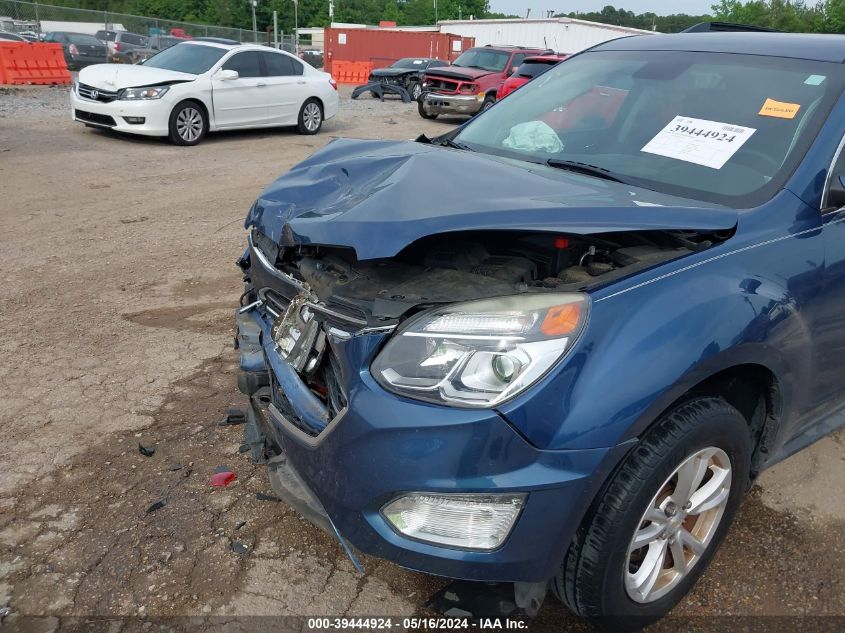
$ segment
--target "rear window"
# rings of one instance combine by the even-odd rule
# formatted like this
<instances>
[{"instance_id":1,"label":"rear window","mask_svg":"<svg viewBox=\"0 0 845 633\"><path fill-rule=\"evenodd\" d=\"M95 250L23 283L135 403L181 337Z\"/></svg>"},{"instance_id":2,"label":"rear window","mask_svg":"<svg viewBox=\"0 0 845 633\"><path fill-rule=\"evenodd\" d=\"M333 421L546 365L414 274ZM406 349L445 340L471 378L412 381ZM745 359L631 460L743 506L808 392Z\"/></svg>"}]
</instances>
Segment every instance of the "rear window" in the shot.
<instances>
[{"instance_id":1,"label":"rear window","mask_svg":"<svg viewBox=\"0 0 845 633\"><path fill-rule=\"evenodd\" d=\"M114 31L99 31L95 34L95 38L105 41L109 41L111 42L115 40L116 34Z\"/></svg>"},{"instance_id":2,"label":"rear window","mask_svg":"<svg viewBox=\"0 0 845 633\"><path fill-rule=\"evenodd\" d=\"M68 41L74 44L81 45L96 45L102 47L103 45L101 41L94 37L89 35L83 34L70 33L66 36Z\"/></svg>"},{"instance_id":3,"label":"rear window","mask_svg":"<svg viewBox=\"0 0 845 633\"><path fill-rule=\"evenodd\" d=\"M535 61L526 61L521 65L517 71L517 76L525 78L533 78L538 76L549 70L553 66L558 62L541 61L543 62Z\"/></svg>"},{"instance_id":4,"label":"rear window","mask_svg":"<svg viewBox=\"0 0 845 633\"><path fill-rule=\"evenodd\" d=\"M142 46L146 44L146 38L138 35L127 33L125 33L120 36L120 41L133 45Z\"/></svg>"}]
</instances>

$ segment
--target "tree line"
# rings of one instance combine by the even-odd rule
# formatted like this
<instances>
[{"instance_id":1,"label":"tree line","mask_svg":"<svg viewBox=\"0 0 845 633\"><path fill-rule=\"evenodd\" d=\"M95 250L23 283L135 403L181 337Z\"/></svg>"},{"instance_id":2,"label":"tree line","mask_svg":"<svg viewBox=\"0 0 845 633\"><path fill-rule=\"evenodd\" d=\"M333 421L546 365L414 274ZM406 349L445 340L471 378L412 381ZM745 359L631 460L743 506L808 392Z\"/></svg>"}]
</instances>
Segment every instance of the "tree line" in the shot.
<instances>
[{"instance_id":1,"label":"tree line","mask_svg":"<svg viewBox=\"0 0 845 633\"><path fill-rule=\"evenodd\" d=\"M701 21L717 20L764 26L786 31L832 33L845 33L845 0L820 0L811 6L803 0L722 0L714 5L710 15L694 15L678 14L661 16L648 12L639 14L609 5L600 11L559 14L554 17L568 17L667 33L677 32ZM483 18L525 17L490 12L489 0L437 0L436 13L434 0L334 0L334 21L373 24L383 20L395 21L400 25L417 25L434 24L436 20ZM252 22L250 0L47 0L52 4L149 16L159 18L250 29ZM272 23L272 12L277 10L281 29L289 33L294 27L294 0L258 0L256 9L258 28L262 30ZM330 22L327 0L298 0L298 22L300 26L327 26Z\"/></svg>"}]
</instances>

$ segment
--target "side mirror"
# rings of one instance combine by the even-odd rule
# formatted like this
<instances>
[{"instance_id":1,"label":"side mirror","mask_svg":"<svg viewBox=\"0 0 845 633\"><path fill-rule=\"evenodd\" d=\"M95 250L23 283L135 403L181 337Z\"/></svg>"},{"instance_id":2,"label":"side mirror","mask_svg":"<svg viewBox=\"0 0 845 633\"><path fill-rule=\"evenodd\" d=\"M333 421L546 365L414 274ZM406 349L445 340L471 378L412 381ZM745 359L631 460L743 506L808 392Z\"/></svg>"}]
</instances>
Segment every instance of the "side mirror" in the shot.
<instances>
[{"instance_id":1,"label":"side mirror","mask_svg":"<svg viewBox=\"0 0 845 633\"><path fill-rule=\"evenodd\" d=\"M239 78L239 74L236 70L222 69L216 73L215 78L222 81L227 81L234 80Z\"/></svg>"},{"instance_id":2,"label":"side mirror","mask_svg":"<svg viewBox=\"0 0 845 633\"><path fill-rule=\"evenodd\" d=\"M828 192L826 208L833 208L837 209L845 207L845 176L839 175L834 175L831 180Z\"/></svg>"}]
</instances>

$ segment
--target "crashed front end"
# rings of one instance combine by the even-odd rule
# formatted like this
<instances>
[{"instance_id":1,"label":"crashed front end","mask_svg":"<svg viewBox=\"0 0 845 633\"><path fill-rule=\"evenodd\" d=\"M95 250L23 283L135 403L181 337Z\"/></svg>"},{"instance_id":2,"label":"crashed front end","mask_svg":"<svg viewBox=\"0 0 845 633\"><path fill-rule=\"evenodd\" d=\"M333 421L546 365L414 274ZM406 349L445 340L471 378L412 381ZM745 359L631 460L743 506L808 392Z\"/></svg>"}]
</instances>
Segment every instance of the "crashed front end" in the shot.
<instances>
[{"instance_id":1,"label":"crashed front end","mask_svg":"<svg viewBox=\"0 0 845 633\"><path fill-rule=\"evenodd\" d=\"M310 285L274 266L275 249L255 231L242 262L248 285L237 320L241 365L240 388L249 398L247 438L256 461L266 463L275 492L307 518L340 538L344 545L420 571L457 578L497 581L540 581L554 574L554 565L537 541L560 545L567 527L547 516L548 505L561 508L576 501L583 478L596 469L607 451L601 450L566 453L539 450L524 439L492 407L449 407L404 397L384 388L370 367L398 326L397 307L391 299L375 313L343 299L322 301ZM314 275L345 275L327 262L321 271L318 261L303 260ZM424 524L425 515L454 523L447 528Z\"/></svg>"},{"instance_id":2,"label":"crashed front end","mask_svg":"<svg viewBox=\"0 0 845 633\"><path fill-rule=\"evenodd\" d=\"M600 181L592 182L548 169L514 168L515 163L417 143L335 141L281 178L264 192L247 216L248 247L240 261L246 286L236 318L241 361L240 389L250 398L247 440L257 461L267 463L274 490L305 516L337 536L354 558L356 550L431 574L471 580L543 583L557 572L564 552L598 486L629 445L589 448L550 446L537 420L501 413L508 402L550 402L559 397L550 378L576 357L590 319L592 289L706 247L714 232L734 226L735 216L714 211L676 208L666 215L658 205L674 200ZM448 207L432 204L432 181L452 178L462 168L464 188L452 190ZM699 234L679 229L692 225L710 230Z\"/></svg>"}]
</instances>

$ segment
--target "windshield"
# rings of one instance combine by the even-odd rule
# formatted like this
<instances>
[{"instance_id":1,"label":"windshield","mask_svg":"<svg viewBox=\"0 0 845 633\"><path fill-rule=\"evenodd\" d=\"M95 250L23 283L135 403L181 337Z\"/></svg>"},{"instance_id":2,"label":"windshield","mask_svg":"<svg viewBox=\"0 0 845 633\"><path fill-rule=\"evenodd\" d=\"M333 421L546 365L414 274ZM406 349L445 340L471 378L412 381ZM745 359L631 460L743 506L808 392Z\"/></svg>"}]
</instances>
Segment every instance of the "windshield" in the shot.
<instances>
[{"instance_id":1,"label":"windshield","mask_svg":"<svg viewBox=\"0 0 845 633\"><path fill-rule=\"evenodd\" d=\"M621 180L666 193L732 206L752 206L770 199L796 167L843 88L842 64L732 54L635 51L599 51L580 55L552 69L514 93L496 107L469 122L454 140L474 150L562 167L566 161L598 167Z\"/></svg>"},{"instance_id":2,"label":"windshield","mask_svg":"<svg viewBox=\"0 0 845 633\"><path fill-rule=\"evenodd\" d=\"M165 49L145 61L143 66L158 68L192 74L201 74L207 71L227 53L227 49L210 46L183 43Z\"/></svg>"},{"instance_id":3,"label":"windshield","mask_svg":"<svg viewBox=\"0 0 845 633\"><path fill-rule=\"evenodd\" d=\"M459 56L452 64L453 66L478 68L494 72L500 72L504 71L510 57L509 53L502 51L491 50L482 48L475 48L468 50Z\"/></svg>"},{"instance_id":4,"label":"windshield","mask_svg":"<svg viewBox=\"0 0 845 633\"><path fill-rule=\"evenodd\" d=\"M426 60L418 58L405 58L397 61L398 62L393 63L391 67L396 68L407 68L409 69L414 68L418 69L425 68L425 62Z\"/></svg>"}]
</instances>

